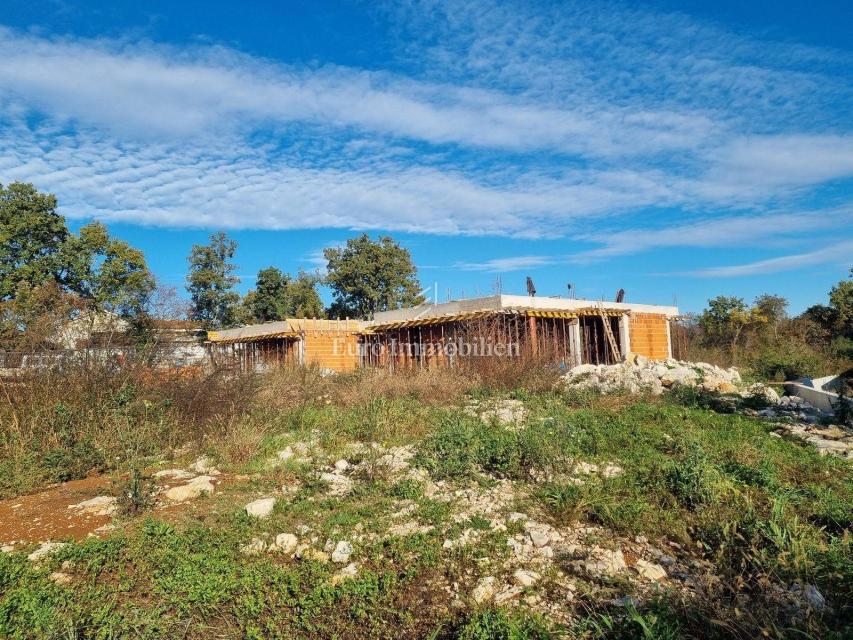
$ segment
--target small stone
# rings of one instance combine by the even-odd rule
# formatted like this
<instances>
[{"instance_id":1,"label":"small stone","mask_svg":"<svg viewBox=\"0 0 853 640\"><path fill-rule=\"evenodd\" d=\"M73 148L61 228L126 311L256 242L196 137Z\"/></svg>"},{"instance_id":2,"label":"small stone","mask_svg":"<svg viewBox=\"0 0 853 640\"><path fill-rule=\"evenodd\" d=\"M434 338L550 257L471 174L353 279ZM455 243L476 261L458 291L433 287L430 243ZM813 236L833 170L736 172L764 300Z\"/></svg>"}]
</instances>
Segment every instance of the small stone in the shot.
<instances>
[{"instance_id":1,"label":"small stone","mask_svg":"<svg viewBox=\"0 0 853 640\"><path fill-rule=\"evenodd\" d=\"M575 464L574 468L574 472L582 474L590 474L597 473L599 469L597 464L589 463L584 461L580 461Z\"/></svg>"},{"instance_id":2,"label":"small stone","mask_svg":"<svg viewBox=\"0 0 853 640\"><path fill-rule=\"evenodd\" d=\"M213 474L218 473L211 458L207 456L200 456L189 468L196 472L203 474Z\"/></svg>"},{"instance_id":3,"label":"small stone","mask_svg":"<svg viewBox=\"0 0 853 640\"><path fill-rule=\"evenodd\" d=\"M67 543L53 542L42 542L40 547L28 555L28 559L32 562L38 562L40 561L54 552L68 545Z\"/></svg>"},{"instance_id":4,"label":"small stone","mask_svg":"<svg viewBox=\"0 0 853 640\"><path fill-rule=\"evenodd\" d=\"M336 496L342 496L347 494L352 490L353 482L349 477L336 473L323 472L319 475L319 479L329 484L329 495Z\"/></svg>"},{"instance_id":5,"label":"small stone","mask_svg":"<svg viewBox=\"0 0 853 640\"><path fill-rule=\"evenodd\" d=\"M803 594L806 600L813 609L820 611L825 608L825 599L821 592L813 585L806 585L803 590Z\"/></svg>"},{"instance_id":6,"label":"small stone","mask_svg":"<svg viewBox=\"0 0 853 640\"><path fill-rule=\"evenodd\" d=\"M264 552L267 548L266 543L262 540L258 538L253 538L250 542L245 544L240 547L240 551L245 555L256 555Z\"/></svg>"},{"instance_id":7,"label":"small stone","mask_svg":"<svg viewBox=\"0 0 853 640\"><path fill-rule=\"evenodd\" d=\"M529 587L536 583L541 577L537 572L531 570L519 569L513 574L513 578L517 585L524 587Z\"/></svg>"},{"instance_id":8,"label":"small stone","mask_svg":"<svg viewBox=\"0 0 853 640\"><path fill-rule=\"evenodd\" d=\"M584 564L587 571L594 575L604 575L611 576L621 572L628 568L621 550L611 550L595 547L591 554L591 558Z\"/></svg>"},{"instance_id":9,"label":"small stone","mask_svg":"<svg viewBox=\"0 0 853 640\"><path fill-rule=\"evenodd\" d=\"M309 547L301 549L297 547L297 557L302 560L326 563L329 561L329 554L323 551Z\"/></svg>"},{"instance_id":10,"label":"small stone","mask_svg":"<svg viewBox=\"0 0 853 640\"><path fill-rule=\"evenodd\" d=\"M331 581L333 585L338 584L343 581L351 578L358 574L358 565L355 563L351 563L334 574Z\"/></svg>"},{"instance_id":11,"label":"small stone","mask_svg":"<svg viewBox=\"0 0 853 640\"><path fill-rule=\"evenodd\" d=\"M516 599L520 596L524 588L520 586L511 586L497 593L494 597L495 604L499 606Z\"/></svg>"},{"instance_id":12,"label":"small stone","mask_svg":"<svg viewBox=\"0 0 853 640\"><path fill-rule=\"evenodd\" d=\"M104 516L112 515L117 510L117 498L110 496L98 496L93 498L74 504L68 506L69 509L76 509L85 514Z\"/></svg>"},{"instance_id":13,"label":"small stone","mask_svg":"<svg viewBox=\"0 0 853 640\"><path fill-rule=\"evenodd\" d=\"M286 461L294 457L294 453L293 448L289 446L284 449L277 452L277 458L281 461Z\"/></svg>"},{"instance_id":14,"label":"small stone","mask_svg":"<svg viewBox=\"0 0 853 640\"><path fill-rule=\"evenodd\" d=\"M648 580L655 581L660 581L666 578L667 575L665 570L660 565L640 559L635 563L634 568L640 576Z\"/></svg>"},{"instance_id":15,"label":"small stone","mask_svg":"<svg viewBox=\"0 0 853 640\"><path fill-rule=\"evenodd\" d=\"M492 600L495 594L495 578L492 576L488 576L480 579L472 592L472 598L476 604L480 604Z\"/></svg>"},{"instance_id":16,"label":"small stone","mask_svg":"<svg viewBox=\"0 0 853 640\"><path fill-rule=\"evenodd\" d=\"M271 514L276 502L276 498L272 497L255 500L244 507L247 514L252 517L260 519L267 519Z\"/></svg>"},{"instance_id":17,"label":"small stone","mask_svg":"<svg viewBox=\"0 0 853 640\"><path fill-rule=\"evenodd\" d=\"M214 491L214 487L211 481L213 479L209 476L200 476L195 478L186 484L177 486L170 489L165 492L166 499L175 502L182 502L188 500L197 498L203 494L212 494Z\"/></svg>"},{"instance_id":18,"label":"small stone","mask_svg":"<svg viewBox=\"0 0 853 640\"><path fill-rule=\"evenodd\" d=\"M349 462L344 459L340 459L334 463L335 470L339 472L343 472L347 470L350 466Z\"/></svg>"},{"instance_id":19,"label":"small stone","mask_svg":"<svg viewBox=\"0 0 853 640\"><path fill-rule=\"evenodd\" d=\"M549 544L550 538L548 533L540 530L530 530L528 534L533 545L537 547L544 547Z\"/></svg>"},{"instance_id":20,"label":"small stone","mask_svg":"<svg viewBox=\"0 0 853 640\"><path fill-rule=\"evenodd\" d=\"M294 534L288 533L281 533L276 536L274 544L271 548L271 550L287 554L293 553L298 545L298 539Z\"/></svg>"},{"instance_id":21,"label":"small stone","mask_svg":"<svg viewBox=\"0 0 853 640\"><path fill-rule=\"evenodd\" d=\"M73 582L72 576L68 574L63 572L56 571L49 574L49 579L56 584L62 586L67 586Z\"/></svg>"},{"instance_id":22,"label":"small stone","mask_svg":"<svg viewBox=\"0 0 853 640\"><path fill-rule=\"evenodd\" d=\"M182 469L173 468L175 469L167 469L158 471L153 474L154 479L158 480L167 479L185 480L193 477L194 474L191 473Z\"/></svg>"},{"instance_id":23,"label":"small stone","mask_svg":"<svg viewBox=\"0 0 853 640\"><path fill-rule=\"evenodd\" d=\"M331 556L331 560L336 563L341 564L347 563L353 552L353 548L350 542L342 540L337 543Z\"/></svg>"},{"instance_id":24,"label":"small stone","mask_svg":"<svg viewBox=\"0 0 853 640\"><path fill-rule=\"evenodd\" d=\"M612 478L622 474L623 470L620 466L612 464L608 464L602 469L601 473L602 477L607 478Z\"/></svg>"},{"instance_id":25,"label":"small stone","mask_svg":"<svg viewBox=\"0 0 853 640\"><path fill-rule=\"evenodd\" d=\"M529 518L526 514L518 512L511 512L507 517L507 522L521 522L525 521Z\"/></svg>"}]
</instances>

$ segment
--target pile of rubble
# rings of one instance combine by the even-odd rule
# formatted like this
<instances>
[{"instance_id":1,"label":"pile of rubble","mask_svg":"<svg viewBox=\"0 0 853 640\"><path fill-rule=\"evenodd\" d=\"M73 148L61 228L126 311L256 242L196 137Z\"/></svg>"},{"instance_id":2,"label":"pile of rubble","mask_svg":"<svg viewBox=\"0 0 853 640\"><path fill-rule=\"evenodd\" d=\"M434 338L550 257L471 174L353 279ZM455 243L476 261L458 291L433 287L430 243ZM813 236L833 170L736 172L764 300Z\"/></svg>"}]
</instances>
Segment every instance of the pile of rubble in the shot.
<instances>
[{"instance_id":1,"label":"pile of rubble","mask_svg":"<svg viewBox=\"0 0 853 640\"><path fill-rule=\"evenodd\" d=\"M588 389L604 393L618 392L662 394L664 390L680 386L698 387L704 390L723 393L733 393L738 391L742 383L740 374L736 368L724 369L715 365L674 360L654 361L639 355L633 355L626 362L614 365L601 365L585 364L574 367L565 374L562 379L566 387L580 389Z\"/></svg>"},{"instance_id":2,"label":"pile of rubble","mask_svg":"<svg viewBox=\"0 0 853 640\"><path fill-rule=\"evenodd\" d=\"M741 412L747 415L779 421L777 435L792 435L810 442L823 454L832 454L853 459L853 431L832 424L833 412L815 407L798 395L780 396L774 389L761 383L745 384L736 368L726 369L706 363L674 360L654 361L635 355L623 363L612 365L579 365L568 371L562 378L563 388L591 390L603 394L616 392L661 394L665 391L682 386L720 394L721 400L728 401L728 410ZM757 400L761 408L743 400Z\"/></svg>"}]
</instances>

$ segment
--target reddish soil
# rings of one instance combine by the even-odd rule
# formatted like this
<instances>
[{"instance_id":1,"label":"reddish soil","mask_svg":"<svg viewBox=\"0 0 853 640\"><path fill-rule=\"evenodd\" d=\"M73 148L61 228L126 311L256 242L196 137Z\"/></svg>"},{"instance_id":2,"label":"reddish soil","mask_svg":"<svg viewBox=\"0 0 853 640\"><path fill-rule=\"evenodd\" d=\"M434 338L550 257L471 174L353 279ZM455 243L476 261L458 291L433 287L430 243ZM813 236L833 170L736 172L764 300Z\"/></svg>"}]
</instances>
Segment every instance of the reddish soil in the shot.
<instances>
[{"instance_id":1,"label":"reddish soil","mask_svg":"<svg viewBox=\"0 0 853 640\"><path fill-rule=\"evenodd\" d=\"M113 476L103 475L68 482L52 486L40 492L0 501L0 545L15 543L36 543L46 541L81 540L92 534L101 536L97 529L112 522L114 516L86 513L79 509L70 509L69 506L97 496L115 495L116 489ZM194 501L173 504L159 504L152 510L160 517L164 517L168 520L193 511ZM163 488L184 484L187 480L169 480L157 482ZM215 482L217 490L233 479L219 476Z\"/></svg>"},{"instance_id":2,"label":"reddish soil","mask_svg":"<svg viewBox=\"0 0 853 640\"><path fill-rule=\"evenodd\" d=\"M89 533L111 521L111 516L102 516L81 513L76 509L68 509L69 506L99 495L110 495L113 488L111 479L106 476L95 476L73 481L53 486L41 492L0 501L0 545L16 541L32 543L49 540L60 540L70 538L77 540L85 538Z\"/></svg>"}]
</instances>

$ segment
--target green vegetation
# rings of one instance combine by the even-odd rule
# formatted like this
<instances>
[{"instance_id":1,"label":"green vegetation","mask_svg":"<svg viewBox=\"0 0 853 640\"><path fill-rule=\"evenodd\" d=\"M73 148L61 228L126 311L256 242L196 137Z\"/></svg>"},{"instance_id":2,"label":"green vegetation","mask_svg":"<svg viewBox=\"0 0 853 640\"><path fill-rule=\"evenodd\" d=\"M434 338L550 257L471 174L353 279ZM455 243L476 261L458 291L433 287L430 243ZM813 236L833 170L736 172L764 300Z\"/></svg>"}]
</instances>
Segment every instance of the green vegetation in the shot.
<instances>
[{"instance_id":1,"label":"green vegetation","mask_svg":"<svg viewBox=\"0 0 853 640\"><path fill-rule=\"evenodd\" d=\"M132 514L150 510L144 476L130 476L120 529L111 537L69 545L41 564L30 563L22 553L0 554L0 636L13 638L104 637L518 638L577 637L589 638L790 637L845 637L853 611L853 474L847 461L820 456L805 443L770 436L769 424L734 413L716 413L690 394L659 399L582 397L520 389L527 415L522 430L483 421L460 408L466 393L498 401L502 395L474 378L462 385L450 371L395 378L361 374L326 379L295 371L241 387L244 400L235 405L233 392L213 410L192 415L174 389L125 385L97 397L67 398L50 426L77 437L63 446L58 434L41 434L40 438L57 438L59 454L36 464L37 440L28 453L4 450L4 491L8 496L64 475L79 475L84 467L128 469L182 443L201 442L226 473L251 473L205 500L202 510L187 518ZM641 591L626 579L591 580L567 556L555 555L551 571L563 571L579 585L574 600L562 601L557 573L544 577L539 601L557 603L568 619L521 599L505 606L474 603L463 593L488 572L499 577L508 558L507 538L522 530L516 524L497 529L489 515L447 498L458 488L485 494L500 482L512 482L514 506L562 531L590 525L597 532L588 543L619 547L641 536L678 557L694 575L689 593L665 585L659 596ZM358 573L344 581L334 578L339 565L276 553L246 554L241 550L253 538L267 539L305 526L321 549L325 540L352 539L356 550ZM352 448L357 441L413 446L415 476L395 476L377 465L377 454ZM336 497L314 473L342 456L358 467L350 494ZM285 483L297 488L265 521L248 519L239 506ZM783 597L794 585L813 585L827 600L823 610L796 609ZM271 467L266 462L286 444L311 440L310 459ZM304 395L269 406L265 394L297 381ZM433 404L419 398L425 388L447 388L447 399ZM417 527L409 533L388 536L403 514ZM74 576L72 585L57 585L48 577L58 569ZM447 548L443 541L471 535L468 546ZM585 472L583 464L618 469L611 474ZM454 607L446 588L465 584ZM613 603L631 594L640 600L624 606ZM118 434L141 430L135 440ZM115 461L116 451L132 452Z\"/></svg>"},{"instance_id":2,"label":"green vegetation","mask_svg":"<svg viewBox=\"0 0 853 640\"><path fill-rule=\"evenodd\" d=\"M6 187L0 186L0 346L3 350L28 351L49 347L70 318L89 318L93 324L95 314L106 312L108 316L134 320L144 316L154 287L154 281L141 252L122 241L110 237L105 226L96 222L83 226L77 236L68 231L64 218L56 212L57 202L54 196L39 193L31 184L13 183Z\"/></svg>"},{"instance_id":3,"label":"green vegetation","mask_svg":"<svg viewBox=\"0 0 853 640\"><path fill-rule=\"evenodd\" d=\"M423 302L416 270L409 252L389 237L383 235L374 242L366 233L358 237L349 239L344 247L332 247L324 250L324 256L328 262L328 272L326 283L333 289L334 301L329 311L330 317L342 318L346 317L367 318L376 312L417 305Z\"/></svg>"},{"instance_id":4,"label":"green vegetation","mask_svg":"<svg viewBox=\"0 0 853 640\"><path fill-rule=\"evenodd\" d=\"M205 328L214 329L226 327L233 325L235 308L239 300L239 294L233 290L239 280L233 273L237 267L232 262L237 246L236 242L230 239L221 231L210 236L209 245L194 245L189 256L189 270L187 289L191 296L192 306L190 315L192 319L201 322Z\"/></svg>"},{"instance_id":5,"label":"green vegetation","mask_svg":"<svg viewBox=\"0 0 853 640\"><path fill-rule=\"evenodd\" d=\"M256 280L256 287L245 295L237 312L237 319L240 323L247 324L280 320L287 318L322 318L325 312L316 287L321 278L301 270L295 279L274 267L259 270Z\"/></svg>"},{"instance_id":6,"label":"green vegetation","mask_svg":"<svg viewBox=\"0 0 853 640\"><path fill-rule=\"evenodd\" d=\"M853 279L847 279L836 284L829 293L829 305L814 305L798 316L790 317L787 312L788 302L781 296L765 294L757 297L751 307L742 298L719 296L708 301L708 307L696 317L687 319L675 333L675 345L680 358L693 361L704 361L726 366L737 365L759 379L780 381L803 376L827 375L844 372L853 366Z\"/></svg>"},{"instance_id":7,"label":"green vegetation","mask_svg":"<svg viewBox=\"0 0 853 640\"><path fill-rule=\"evenodd\" d=\"M53 483L110 474L98 487L116 497L115 529L62 547L38 561L27 559L36 546L18 544L0 555L0 638L401 638L538 640L544 638L844 638L853 636L853 473L848 460L822 456L803 441L772 433L773 425L741 414L733 399L689 389L649 398L556 390L557 371L529 362L484 359L466 370L388 372L367 370L332 377L310 368L283 369L262 378L219 371L153 371L143 358L95 358L60 363L0 384L0 500L19 501ZM70 323L106 311L144 329L153 285L142 255L94 223L71 235L52 198L18 182L0 190L0 337L5 347L38 352L57 348L57 337ZM828 304L789 319L784 298L764 295L751 306L736 298L718 297L686 332L688 357L749 366L749 375L766 378L840 370L848 366L853 335L849 280L831 291ZM242 303L235 290L234 241L214 233L209 245L192 248L189 281L194 319L211 327L321 313L315 276L264 269ZM390 238L361 236L326 252L335 303L329 315L357 317L422 301L411 255ZM155 471L168 467L186 470L202 454L221 470L214 492L172 503ZM484 420L476 411L511 399L523 413L521 424ZM265 519L251 518L242 506L266 496L277 498ZM49 516L64 516L63 504Z\"/></svg>"}]
</instances>

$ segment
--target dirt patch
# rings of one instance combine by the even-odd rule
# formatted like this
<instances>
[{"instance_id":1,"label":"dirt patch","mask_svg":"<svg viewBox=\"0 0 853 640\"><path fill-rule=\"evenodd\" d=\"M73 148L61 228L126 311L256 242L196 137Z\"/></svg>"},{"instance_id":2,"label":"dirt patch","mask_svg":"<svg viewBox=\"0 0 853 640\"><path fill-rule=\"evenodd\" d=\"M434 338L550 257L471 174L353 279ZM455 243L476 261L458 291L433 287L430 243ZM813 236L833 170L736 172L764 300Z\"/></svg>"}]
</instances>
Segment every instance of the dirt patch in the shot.
<instances>
[{"instance_id":1,"label":"dirt patch","mask_svg":"<svg viewBox=\"0 0 853 640\"><path fill-rule=\"evenodd\" d=\"M68 507L99 495L109 495L113 487L111 478L107 476L93 476L56 485L41 492L0 501L0 544L7 544L17 541L32 543L48 540L82 539L99 528L110 523L111 516L83 512Z\"/></svg>"},{"instance_id":2,"label":"dirt patch","mask_svg":"<svg viewBox=\"0 0 853 640\"><path fill-rule=\"evenodd\" d=\"M107 536L114 516L71 507L94 497L115 495L121 481L114 476L99 475L55 485L40 492L0 501L0 546L12 544L32 544L45 541L82 540L90 535ZM193 500L179 503L162 502L149 512L168 519L193 510ZM162 491L186 483L187 479L170 479L156 482ZM217 490L231 479L221 475L214 480Z\"/></svg>"}]
</instances>

